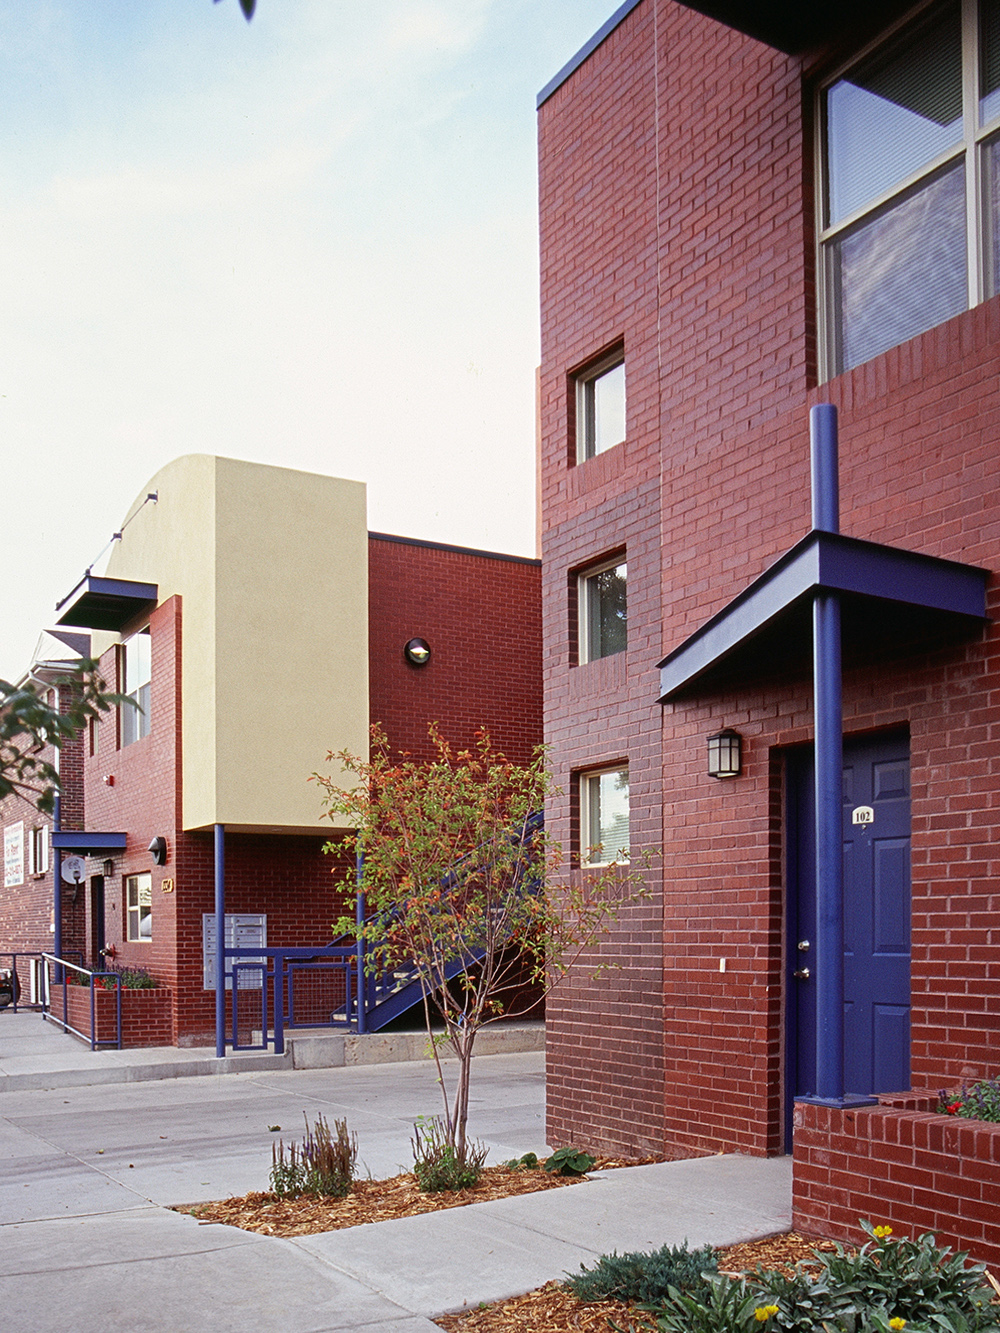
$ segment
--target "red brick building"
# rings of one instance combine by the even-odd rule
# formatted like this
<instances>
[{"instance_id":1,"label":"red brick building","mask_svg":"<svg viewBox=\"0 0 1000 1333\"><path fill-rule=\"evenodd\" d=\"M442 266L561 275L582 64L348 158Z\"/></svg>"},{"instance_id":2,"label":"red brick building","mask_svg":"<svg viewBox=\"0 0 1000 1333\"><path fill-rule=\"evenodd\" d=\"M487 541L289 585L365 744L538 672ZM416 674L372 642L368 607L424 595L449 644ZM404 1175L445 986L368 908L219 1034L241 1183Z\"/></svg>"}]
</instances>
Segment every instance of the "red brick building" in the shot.
<instances>
[{"instance_id":1,"label":"red brick building","mask_svg":"<svg viewBox=\"0 0 1000 1333\"><path fill-rule=\"evenodd\" d=\"M833 588L843 622L845 1090L861 1097L944 1087L1000 1073L999 655L996 635L1000 394L998 43L991 5L831 6L629 0L540 94L542 542L546 736L562 796L548 813L551 834L580 855L615 838L662 850L645 899L610 932L604 957L622 965L594 980L584 967L548 1004L550 1141L682 1156L728 1151L775 1155L793 1147L793 1099L815 1093L817 928L814 911L812 600ZM803 1223L834 1230L881 1206L997 1254L997 1154L969 1186L969 1212L959 1228L916 1163L912 1123L902 1130L887 1109L825 1108L798 1104L797 1203ZM809 408L823 402L840 409L840 537L811 530ZM710 776L707 740L735 731L742 754L734 777ZM872 1192L887 1170L867 1140L884 1139L908 1178ZM831 1134L865 1139L846 1173L830 1163Z\"/></svg>"},{"instance_id":2,"label":"red brick building","mask_svg":"<svg viewBox=\"0 0 1000 1333\"><path fill-rule=\"evenodd\" d=\"M531 560L366 532L364 486L281 469L199 456L176 460L157 475L128 515L106 578L86 577L58 612L67 623L89 627L104 676L141 706L110 711L81 740L57 844L87 860L84 885L62 892L63 950L79 949L88 963L110 949L116 964L146 968L170 994L170 1040L183 1046L215 1041L214 915L215 827L225 829L225 906L230 943L319 949L331 939L331 923L347 905L331 872L351 870L321 850L339 831L325 819L312 772L329 772L328 751L366 752L368 721L382 723L394 748L423 753L431 721L458 746L471 743L480 726L516 761L525 761L541 741L539 563ZM52 871L42 882L10 887L0 901L0 951L52 949ZM411 640L422 640L430 649L426 662L405 652ZM4 811L7 822L38 816Z\"/></svg>"}]
</instances>

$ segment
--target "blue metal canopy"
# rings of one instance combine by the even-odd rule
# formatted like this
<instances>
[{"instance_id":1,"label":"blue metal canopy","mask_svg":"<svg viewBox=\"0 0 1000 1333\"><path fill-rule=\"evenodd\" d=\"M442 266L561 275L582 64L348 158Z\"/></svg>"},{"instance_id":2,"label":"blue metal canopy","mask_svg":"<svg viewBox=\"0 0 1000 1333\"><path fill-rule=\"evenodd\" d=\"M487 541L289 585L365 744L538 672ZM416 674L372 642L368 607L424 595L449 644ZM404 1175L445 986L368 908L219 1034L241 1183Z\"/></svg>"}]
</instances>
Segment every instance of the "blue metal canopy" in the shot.
<instances>
[{"instance_id":1,"label":"blue metal canopy","mask_svg":"<svg viewBox=\"0 0 1000 1333\"><path fill-rule=\"evenodd\" d=\"M64 830L51 832L51 845L57 851L72 853L86 856L125 851L127 836L125 832L107 832Z\"/></svg>"},{"instance_id":2,"label":"blue metal canopy","mask_svg":"<svg viewBox=\"0 0 1000 1333\"><path fill-rule=\"evenodd\" d=\"M842 593L845 665L855 665L939 647L980 632L985 620L988 570L814 529L660 663L660 702L762 677L808 672L812 659L811 612L813 597L819 590Z\"/></svg>"},{"instance_id":3,"label":"blue metal canopy","mask_svg":"<svg viewBox=\"0 0 1000 1333\"><path fill-rule=\"evenodd\" d=\"M57 624L118 632L134 617L157 602L158 585L125 580L100 577L87 574L65 599L57 603L56 610L62 612Z\"/></svg>"}]
</instances>

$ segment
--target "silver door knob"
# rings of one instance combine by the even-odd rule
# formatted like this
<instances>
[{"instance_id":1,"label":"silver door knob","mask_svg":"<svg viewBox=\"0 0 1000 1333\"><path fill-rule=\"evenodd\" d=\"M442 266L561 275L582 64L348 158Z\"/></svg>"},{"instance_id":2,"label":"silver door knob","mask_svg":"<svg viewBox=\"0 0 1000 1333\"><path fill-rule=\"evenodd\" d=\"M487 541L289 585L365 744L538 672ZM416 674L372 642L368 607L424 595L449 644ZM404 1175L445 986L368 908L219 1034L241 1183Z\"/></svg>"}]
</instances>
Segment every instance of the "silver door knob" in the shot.
<instances>
[{"instance_id":1,"label":"silver door knob","mask_svg":"<svg viewBox=\"0 0 1000 1333\"><path fill-rule=\"evenodd\" d=\"M807 980L810 976L810 969L807 967L795 970L793 974L795 978L802 980Z\"/></svg>"}]
</instances>

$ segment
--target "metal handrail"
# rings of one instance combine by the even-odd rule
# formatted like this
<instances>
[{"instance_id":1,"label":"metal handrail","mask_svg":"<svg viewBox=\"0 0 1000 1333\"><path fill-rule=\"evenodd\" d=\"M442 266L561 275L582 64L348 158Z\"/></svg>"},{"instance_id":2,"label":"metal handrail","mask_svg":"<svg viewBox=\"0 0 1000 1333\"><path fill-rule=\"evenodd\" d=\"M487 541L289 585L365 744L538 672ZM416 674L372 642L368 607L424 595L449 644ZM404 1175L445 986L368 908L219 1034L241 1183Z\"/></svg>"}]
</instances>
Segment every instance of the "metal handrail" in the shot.
<instances>
[{"instance_id":1,"label":"metal handrail","mask_svg":"<svg viewBox=\"0 0 1000 1333\"><path fill-rule=\"evenodd\" d=\"M112 971L93 970L48 953L41 954L45 962L55 965L57 977L61 974L61 981L55 980L55 986L61 984L63 992L63 1018L51 1014L51 1006L43 1012L43 1018L60 1025L64 1031L70 1032L84 1040L89 1041L91 1050L104 1046L122 1049L122 1026L121 975ZM89 988L90 1004L90 1033L86 1033L72 1026L67 1020L69 983L66 973L67 968L89 978L89 982L80 983ZM115 994L116 1012L116 1036L114 1040L96 1038L96 992L95 979L105 979L115 982L112 988ZM53 982L48 985L50 994Z\"/></svg>"}]
</instances>

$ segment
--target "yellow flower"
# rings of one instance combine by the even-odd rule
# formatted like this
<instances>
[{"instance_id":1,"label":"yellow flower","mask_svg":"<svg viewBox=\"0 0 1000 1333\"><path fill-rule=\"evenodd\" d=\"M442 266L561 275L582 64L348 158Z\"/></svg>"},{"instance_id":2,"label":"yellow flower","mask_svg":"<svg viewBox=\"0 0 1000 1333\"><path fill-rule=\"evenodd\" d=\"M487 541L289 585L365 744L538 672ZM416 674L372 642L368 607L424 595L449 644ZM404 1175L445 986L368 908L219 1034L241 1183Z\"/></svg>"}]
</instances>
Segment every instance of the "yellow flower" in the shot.
<instances>
[{"instance_id":1,"label":"yellow flower","mask_svg":"<svg viewBox=\"0 0 1000 1333\"><path fill-rule=\"evenodd\" d=\"M873 1228L873 1236L878 1240L886 1238L892 1234L892 1227L887 1225L881 1225Z\"/></svg>"},{"instance_id":2,"label":"yellow flower","mask_svg":"<svg viewBox=\"0 0 1000 1333\"><path fill-rule=\"evenodd\" d=\"M889 1327L897 1333L905 1327L906 1320L900 1317L895 1317L889 1320Z\"/></svg>"},{"instance_id":3,"label":"yellow flower","mask_svg":"<svg viewBox=\"0 0 1000 1333\"><path fill-rule=\"evenodd\" d=\"M763 1323L769 1318L778 1313L778 1305L766 1305L768 1306L756 1307L754 1313L755 1318L758 1322Z\"/></svg>"}]
</instances>

